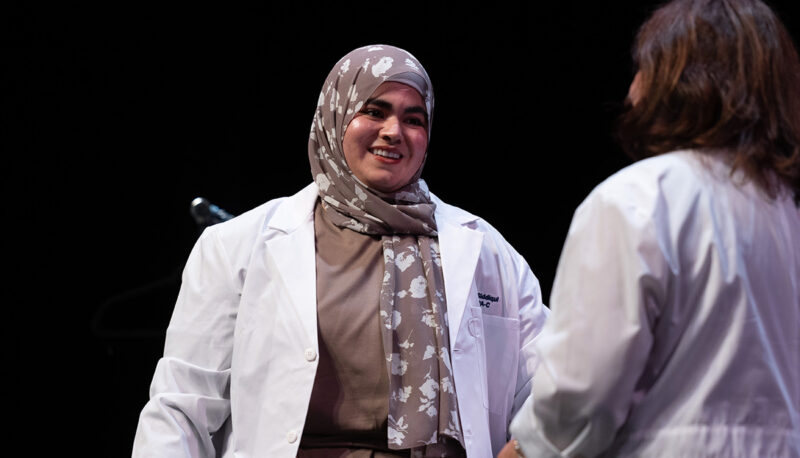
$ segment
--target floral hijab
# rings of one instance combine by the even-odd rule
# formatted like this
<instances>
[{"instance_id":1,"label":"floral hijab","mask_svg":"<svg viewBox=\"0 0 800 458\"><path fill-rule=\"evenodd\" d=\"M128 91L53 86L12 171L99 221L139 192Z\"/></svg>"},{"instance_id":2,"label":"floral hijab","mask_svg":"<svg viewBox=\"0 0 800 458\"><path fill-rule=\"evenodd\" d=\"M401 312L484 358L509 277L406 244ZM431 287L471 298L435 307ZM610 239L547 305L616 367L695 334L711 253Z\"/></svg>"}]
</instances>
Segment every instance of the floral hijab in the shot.
<instances>
[{"instance_id":1,"label":"floral hijab","mask_svg":"<svg viewBox=\"0 0 800 458\"><path fill-rule=\"evenodd\" d=\"M428 133L429 137L433 111L433 92L428 75L416 59L404 50L384 45L375 45L356 49L342 58L328 75L319 98L311 131L308 150L313 178L318 186L323 203L340 210L334 220L338 225L369 234L390 234L398 233L436 235L433 213L435 206L430 200L426 183L419 179L425 162L406 186L388 195L367 187L354 176L347 165L342 148L343 135L349 123L380 84L387 81L399 82L415 88L424 99L428 115Z\"/></svg>"},{"instance_id":2,"label":"floral hijab","mask_svg":"<svg viewBox=\"0 0 800 458\"><path fill-rule=\"evenodd\" d=\"M411 449L417 454L431 452L446 439L438 437L443 435L463 443L451 366L444 284L434 214L435 207L424 181L420 178L424 162L408 184L389 194L369 188L356 178L346 163L342 144L345 128L381 83L389 81L399 82L415 88L423 98L427 109L429 139L434 103L432 86L428 75L415 57L404 50L386 45L374 45L358 48L344 56L330 72L322 88L311 129L308 151L313 179L318 186L323 209L335 225L361 233L381 236L385 268L380 293L380 310L383 342L390 382L388 429L388 445L394 449Z\"/></svg>"}]
</instances>

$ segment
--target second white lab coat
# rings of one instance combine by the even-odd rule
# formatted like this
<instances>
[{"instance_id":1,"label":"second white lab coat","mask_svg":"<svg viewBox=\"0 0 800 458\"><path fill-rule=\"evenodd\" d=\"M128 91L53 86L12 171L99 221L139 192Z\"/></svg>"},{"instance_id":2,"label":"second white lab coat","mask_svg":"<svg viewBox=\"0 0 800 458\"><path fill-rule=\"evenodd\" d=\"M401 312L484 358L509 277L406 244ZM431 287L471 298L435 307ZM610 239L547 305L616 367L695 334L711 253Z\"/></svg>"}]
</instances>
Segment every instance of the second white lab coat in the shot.
<instances>
[{"instance_id":1,"label":"second white lab coat","mask_svg":"<svg viewBox=\"0 0 800 458\"><path fill-rule=\"evenodd\" d=\"M732 178L726 155L679 151L642 160L620 171L596 187L575 212L559 264L550 301L553 312L535 347L541 358L530 402L523 407L510 428L528 457L800 457L800 212L786 189L776 200L767 199L752 183L743 181L739 171Z\"/></svg>"},{"instance_id":2,"label":"second white lab coat","mask_svg":"<svg viewBox=\"0 0 800 458\"><path fill-rule=\"evenodd\" d=\"M294 457L298 449L318 362L317 320L313 208L319 192L313 183L294 196L273 200L230 221L209 227L200 237L186 264L181 291L168 329L163 357L159 360L151 386L151 398L142 411L134 443L133 457L175 457L179 456ZM537 280L522 257L486 221L444 203L434 197L447 304L454 380L468 457L493 457L507 440L507 425L529 393L536 362L531 345L544 323L547 314Z\"/></svg>"}]
</instances>

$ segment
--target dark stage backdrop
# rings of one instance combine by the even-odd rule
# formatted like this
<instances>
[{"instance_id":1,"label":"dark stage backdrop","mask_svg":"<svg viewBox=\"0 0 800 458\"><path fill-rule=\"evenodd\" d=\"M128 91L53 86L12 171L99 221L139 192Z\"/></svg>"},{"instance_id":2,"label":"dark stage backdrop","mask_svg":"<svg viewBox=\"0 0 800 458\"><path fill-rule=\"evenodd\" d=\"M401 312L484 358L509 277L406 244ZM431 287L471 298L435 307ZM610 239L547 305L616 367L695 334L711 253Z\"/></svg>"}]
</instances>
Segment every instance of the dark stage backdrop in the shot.
<instances>
[{"instance_id":1,"label":"dark stage backdrop","mask_svg":"<svg viewBox=\"0 0 800 458\"><path fill-rule=\"evenodd\" d=\"M360 45L386 43L406 48L420 59L433 80L437 100L429 157L423 176L439 197L485 218L505 235L530 264L540 281L546 304L564 237L576 205L605 177L630 163L611 139L613 121L631 79L629 52L634 32L655 2L630 0L599 2L425 2L412 4L331 2L331 6L286 2L196 4L189 2L111 2L43 7L9 1L3 8L2 130L5 263L12 276L6 276L4 385L13 440L34 457L51 448L79 456L128 457L139 411L144 404L179 285L178 277L199 230L189 212L191 200L200 195L236 215L275 197L292 194L311 181L306 152L308 132L321 85L330 68L346 52ZM774 2L797 39L796 0Z\"/></svg>"}]
</instances>

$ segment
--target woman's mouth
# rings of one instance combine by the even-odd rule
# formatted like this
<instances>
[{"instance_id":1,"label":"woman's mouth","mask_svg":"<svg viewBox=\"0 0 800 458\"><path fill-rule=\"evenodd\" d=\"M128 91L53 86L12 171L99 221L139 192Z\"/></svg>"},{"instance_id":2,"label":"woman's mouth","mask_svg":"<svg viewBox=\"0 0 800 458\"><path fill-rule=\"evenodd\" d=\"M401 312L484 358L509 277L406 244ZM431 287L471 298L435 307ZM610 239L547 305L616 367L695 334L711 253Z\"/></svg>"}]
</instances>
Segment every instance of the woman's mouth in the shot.
<instances>
[{"instance_id":1,"label":"woman's mouth","mask_svg":"<svg viewBox=\"0 0 800 458\"><path fill-rule=\"evenodd\" d=\"M400 154L381 149L376 148L368 150L372 153L372 154L383 157L391 159L399 159L402 157Z\"/></svg>"}]
</instances>

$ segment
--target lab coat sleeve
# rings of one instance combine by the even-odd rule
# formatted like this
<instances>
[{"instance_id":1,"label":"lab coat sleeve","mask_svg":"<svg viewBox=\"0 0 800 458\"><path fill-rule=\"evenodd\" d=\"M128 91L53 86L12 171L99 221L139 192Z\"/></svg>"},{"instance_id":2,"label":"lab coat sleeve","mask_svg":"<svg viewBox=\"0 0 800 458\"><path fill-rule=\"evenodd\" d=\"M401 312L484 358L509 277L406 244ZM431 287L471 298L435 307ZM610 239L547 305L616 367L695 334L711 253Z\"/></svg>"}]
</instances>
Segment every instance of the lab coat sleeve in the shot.
<instances>
[{"instance_id":1,"label":"lab coat sleeve","mask_svg":"<svg viewBox=\"0 0 800 458\"><path fill-rule=\"evenodd\" d=\"M235 274L228 257L214 230L211 226L201 236L191 253L184 269L181 288L167 332L164 354L157 365L150 389L150 399L141 412L133 447L133 457L212 457L216 455L212 437L226 421L230 413L229 386L233 333L239 296L235 286Z\"/></svg>"},{"instance_id":2,"label":"lab coat sleeve","mask_svg":"<svg viewBox=\"0 0 800 458\"><path fill-rule=\"evenodd\" d=\"M644 369L653 341L651 329L666 289L666 263L655 231L654 216L659 199L647 190L628 185L596 189L576 211L564 246L551 296L552 313L535 346L540 359L533 385L532 395L512 422L511 430L527 457L566 456L592 457L607 448L627 416L633 400L636 384Z\"/></svg>"}]
</instances>

